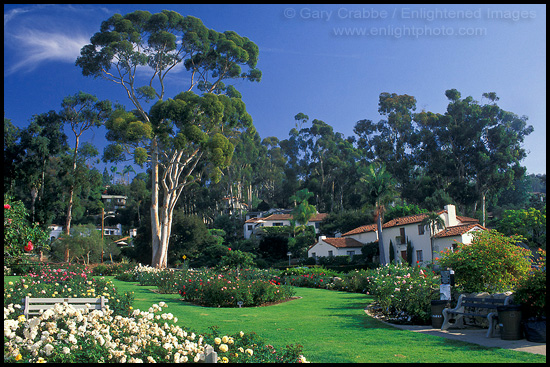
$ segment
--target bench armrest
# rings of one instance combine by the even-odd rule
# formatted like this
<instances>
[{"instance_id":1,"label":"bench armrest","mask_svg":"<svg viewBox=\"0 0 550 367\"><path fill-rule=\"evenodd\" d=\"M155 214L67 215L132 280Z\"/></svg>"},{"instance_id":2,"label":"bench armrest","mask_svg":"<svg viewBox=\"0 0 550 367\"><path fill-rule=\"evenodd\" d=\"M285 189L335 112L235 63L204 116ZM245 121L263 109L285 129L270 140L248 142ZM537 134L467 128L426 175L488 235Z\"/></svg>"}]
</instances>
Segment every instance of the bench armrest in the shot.
<instances>
[{"instance_id":1,"label":"bench armrest","mask_svg":"<svg viewBox=\"0 0 550 367\"><path fill-rule=\"evenodd\" d=\"M447 312L453 313L454 312L464 312L464 306L462 306L462 301L465 296L466 295L461 294L457 302L457 306L454 308L447 308L443 309L448 311Z\"/></svg>"}]
</instances>

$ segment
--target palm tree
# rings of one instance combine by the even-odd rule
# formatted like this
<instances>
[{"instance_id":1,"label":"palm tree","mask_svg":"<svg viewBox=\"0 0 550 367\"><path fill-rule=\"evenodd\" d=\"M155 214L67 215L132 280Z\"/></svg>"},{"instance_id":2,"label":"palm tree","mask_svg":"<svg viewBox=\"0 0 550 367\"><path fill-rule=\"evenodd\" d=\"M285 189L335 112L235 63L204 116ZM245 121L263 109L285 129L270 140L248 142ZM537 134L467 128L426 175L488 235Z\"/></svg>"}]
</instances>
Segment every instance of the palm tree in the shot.
<instances>
[{"instance_id":1,"label":"palm tree","mask_svg":"<svg viewBox=\"0 0 550 367\"><path fill-rule=\"evenodd\" d=\"M295 227L294 225L294 235L298 231L304 231L310 219L314 217L317 212L316 207L308 203L308 199L315 195L306 188L299 191L289 199L295 202L295 207L292 212L293 219L290 223L297 223L301 226Z\"/></svg>"},{"instance_id":2,"label":"palm tree","mask_svg":"<svg viewBox=\"0 0 550 367\"><path fill-rule=\"evenodd\" d=\"M431 212L424 218L421 224L430 231L431 249L431 256L433 261L433 238L436 233L436 231L442 229L447 228L444 219L438 214L434 212Z\"/></svg>"},{"instance_id":3,"label":"palm tree","mask_svg":"<svg viewBox=\"0 0 550 367\"><path fill-rule=\"evenodd\" d=\"M122 173L123 175L127 174L128 176L127 175L126 185L128 185L129 184L129 180L130 174L132 171L135 175L136 173L132 165L126 165Z\"/></svg>"},{"instance_id":4,"label":"palm tree","mask_svg":"<svg viewBox=\"0 0 550 367\"><path fill-rule=\"evenodd\" d=\"M396 193L395 187L396 183L390 173L386 171L385 163L371 163L367 168L365 172L359 180L365 184L366 198L366 204L374 208L375 217L377 222L378 238L379 243L380 259L381 265L387 265L387 260L385 255L382 229L382 219L386 204L393 200Z\"/></svg>"}]
</instances>

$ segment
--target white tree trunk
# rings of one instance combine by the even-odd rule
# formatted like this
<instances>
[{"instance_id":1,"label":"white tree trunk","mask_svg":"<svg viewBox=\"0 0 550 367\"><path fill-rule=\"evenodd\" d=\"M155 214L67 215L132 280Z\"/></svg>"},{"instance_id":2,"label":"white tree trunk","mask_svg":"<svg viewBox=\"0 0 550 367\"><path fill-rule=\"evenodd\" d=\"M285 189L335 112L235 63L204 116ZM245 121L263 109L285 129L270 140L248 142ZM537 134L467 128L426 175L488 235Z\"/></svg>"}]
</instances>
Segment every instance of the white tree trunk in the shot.
<instances>
[{"instance_id":1,"label":"white tree trunk","mask_svg":"<svg viewBox=\"0 0 550 367\"><path fill-rule=\"evenodd\" d=\"M187 184L186 179L192 172L200 159L201 155L198 149L187 158L185 162L180 162L184 151L174 151L166 164L163 174L162 179L159 179L158 147L156 141L152 146L152 156L153 176L151 213L152 219L152 266L159 268L166 268L169 242L171 231L173 213L177 202L184 188ZM163 193L163 200L162 207L159 207L159 203L158 192L162 186ZM186 167L188 170L182 175Z\"/></svg>"},{"instance_id":2,"label":"white tree trunk","mask_svg":"<svg viewBox=\"0 0 550 367\"><path fill-rule=\"evenodd\" d=\"M387 260L385 254L383 238L382 233L382 221L381 217L382 213L378 210L377 219L378 240L379 242L380 262L381 265L383 266L387 264Z\"/></svg>"}]
</instances>

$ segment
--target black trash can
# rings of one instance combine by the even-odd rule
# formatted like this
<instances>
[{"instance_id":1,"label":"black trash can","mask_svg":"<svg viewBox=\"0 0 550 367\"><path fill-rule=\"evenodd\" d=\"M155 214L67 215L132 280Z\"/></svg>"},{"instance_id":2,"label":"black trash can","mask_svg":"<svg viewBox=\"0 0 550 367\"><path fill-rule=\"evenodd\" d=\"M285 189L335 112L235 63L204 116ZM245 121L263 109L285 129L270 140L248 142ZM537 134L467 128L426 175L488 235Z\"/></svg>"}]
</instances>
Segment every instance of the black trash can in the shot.
<instances>
[{"instance_id":1,"label":"black trash can","mask_svg":"<svg viewBox=\"0 0 550 367\"><path fill-rule=\"evenodd\" d=\"M523 338L523 335L521 325L522 318L521 309L521 305L506 305L504 306L497 306L499 324L501 331L501 339L506 340L518 340Z\"/></svg>"},{"instance_id":2,"label":"black trash can","mask_svg":"<svg viewBox=\"0 0 550 367\"><path fill-rule=\"evenodd\" d=\"M432 327L435 328L441 328L443 324L443 316L442 312L444 308L446 308L450 307L450 301L448 300L432 300L431 303L431 315Z\"/></svg>"},{"instance_id":3,"label":"black trash can","mask_svg":"<svg viewBox=\"0 0 550 367\"><path fill-rule=\"evenodd\" d=\"M546 317L542 317L540 318L530 318L522 321L523 330L525 338L529 341L539 343L546 343Z\"/></svg>"}]
</instances>

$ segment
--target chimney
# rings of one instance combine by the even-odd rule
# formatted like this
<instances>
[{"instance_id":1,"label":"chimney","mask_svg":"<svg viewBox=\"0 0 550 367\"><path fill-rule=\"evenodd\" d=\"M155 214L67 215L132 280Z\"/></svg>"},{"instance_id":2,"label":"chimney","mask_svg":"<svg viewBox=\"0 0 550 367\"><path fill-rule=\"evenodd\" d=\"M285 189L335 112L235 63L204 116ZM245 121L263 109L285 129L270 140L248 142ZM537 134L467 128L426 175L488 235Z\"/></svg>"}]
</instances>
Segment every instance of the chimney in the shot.
<instances>
[{"instance_id":1,"label":"chimney","mask_svg":"<svg viewBox=\"0 0 550 367\"><path fill-rule=\"evenodd\" d=\"M446 221L446 226L449 227L458 225L458 221L456 217L456 210L454 205L449 204L444 207L447 212Z\"/></svg>"}]
</instances>

